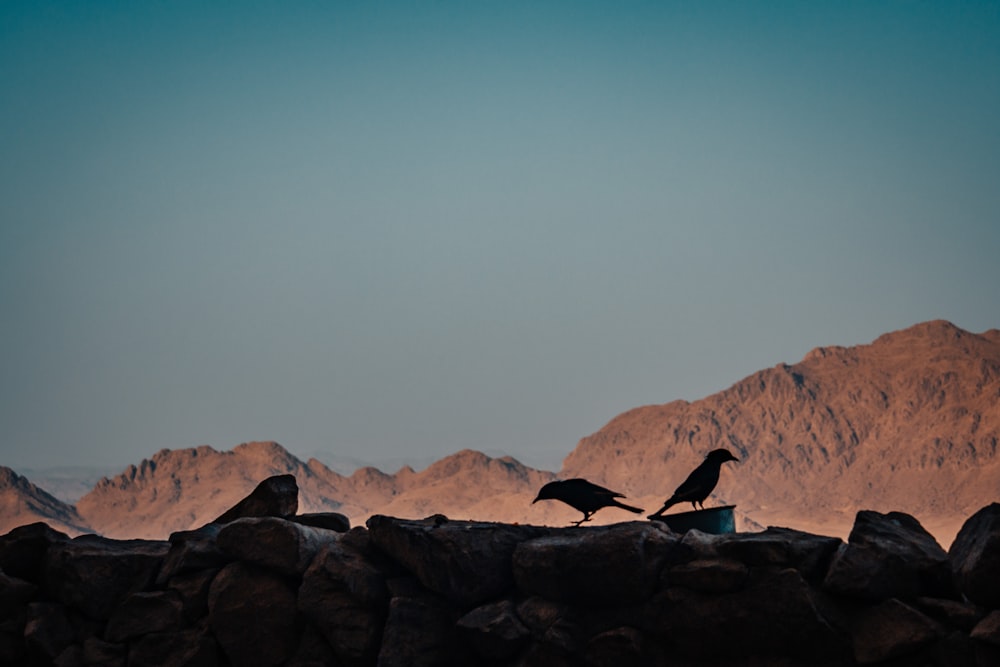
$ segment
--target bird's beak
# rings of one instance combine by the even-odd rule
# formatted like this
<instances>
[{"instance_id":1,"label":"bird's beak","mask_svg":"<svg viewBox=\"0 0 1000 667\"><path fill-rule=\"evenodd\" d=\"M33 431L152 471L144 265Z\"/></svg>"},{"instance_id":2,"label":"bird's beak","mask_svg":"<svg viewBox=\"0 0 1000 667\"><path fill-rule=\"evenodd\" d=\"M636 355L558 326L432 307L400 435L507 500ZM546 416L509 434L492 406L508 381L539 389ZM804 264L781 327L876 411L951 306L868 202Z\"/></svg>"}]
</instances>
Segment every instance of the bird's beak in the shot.
<instances>
[{"instance_id":1,"label":"bird's beak","mask_svg":"<svg viewBox=\"0 0 1000 667\"><path fill-rule=\"evenodd\" d=\"M537 503L540 499L541 498L537 497L532 501L532 504Z\"/></svg>"}]
</instances>

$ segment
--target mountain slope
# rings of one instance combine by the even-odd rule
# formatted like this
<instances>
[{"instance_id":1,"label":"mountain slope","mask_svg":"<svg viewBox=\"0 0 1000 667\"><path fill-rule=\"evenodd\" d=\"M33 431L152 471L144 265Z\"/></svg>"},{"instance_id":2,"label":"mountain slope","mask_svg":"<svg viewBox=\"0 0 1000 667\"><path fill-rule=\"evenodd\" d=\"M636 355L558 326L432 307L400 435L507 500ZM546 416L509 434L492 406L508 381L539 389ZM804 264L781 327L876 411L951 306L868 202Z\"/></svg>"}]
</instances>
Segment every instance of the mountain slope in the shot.
<instances>
[{"instance_id":1,"label":"mountain slope","mask_svg":"<svg viewBox=\"0 0 1000 667\"><path fill-rule=\"evenodd\" d=\"M175 531L189 529L210 522L250 492L259 481L271 475L294 474L300 488L298 513L336 511L347 515L356 526L376 512L418 518L441 512L449 517L541 522L554 513L552 508L530 506L538 487L553 478L551 473L533 470L508 457L497 460L469 449L444 458L419 473L405 467L392 476L371 468L361 468L349 476L339 475L314 458L305 464L274 442L244 443L225 453L207 446L177 450L164 450L115 477L104 479L76 505L81 515L98 532L109 537L162 539Z\"/></svg>"},{"instance_id":2,"label":"mountain slope","mask_svg":"<svg viewBox=\"0 0 1000 667\"><path fill-rule=\"evenodd\" d=\"M782 523L840 534L846 533L858 508L909 511L949 540L965 517L1000 496L1000 332L993 330L976 336L944 321L932 321L881 336L868 346L815 348L797 365L782 364L753 374L724 391L695 402L678 401L631 410L616 417L596 433L583 439L565 460L561 476L583 476L619 488L651 505L664 500L713 447L727 447L742 460L724 467L715 502L736 503L744 514L760 524Z\"/></svg>"},{"instance_id":3,"label":"mountain slope","mask_svg":"<svg viewBox=\"0 0 1000 667\"><path fill-rule=\"evenodd\" d=\"M64 532L72 536L92 532L73 507L62 502L11 469L0 466L0 534L5 534L15 527L40 521L44 521L57 530Z\"/></svg>"}]
</instances>

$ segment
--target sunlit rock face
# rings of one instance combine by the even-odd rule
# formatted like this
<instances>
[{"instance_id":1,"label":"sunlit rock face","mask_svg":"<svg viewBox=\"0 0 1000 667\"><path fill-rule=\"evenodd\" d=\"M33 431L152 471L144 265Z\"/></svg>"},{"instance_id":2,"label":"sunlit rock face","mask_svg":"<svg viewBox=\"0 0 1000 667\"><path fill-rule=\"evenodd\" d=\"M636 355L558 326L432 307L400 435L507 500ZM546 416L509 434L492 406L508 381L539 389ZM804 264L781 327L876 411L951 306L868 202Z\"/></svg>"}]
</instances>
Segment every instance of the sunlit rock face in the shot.
<instances>
[{"instance_id":1,"label":"sunlit rock face","mask_svg":"<svg viewBox=\"0 0 1000 667\"><path fill-rule=\"evenodd\" d=\"M73 539L40 523L18 528L0 538L0 664L18 666L55 664L248 666L253 665L745 665L1000 665L1000 602L993 596L1000 582L997 504L970 517L948 555L911 515L860 511L848 541L786 528L721 535L670 532L661 522L634 522L594 527L560 528L451 520L439 514L420 521L378 516L345 532L299 523L281 502L273 503L274 516L228 514L232 520L172 535L170 541L120 541L88 535Z\"/></svg>"}]
</instances>

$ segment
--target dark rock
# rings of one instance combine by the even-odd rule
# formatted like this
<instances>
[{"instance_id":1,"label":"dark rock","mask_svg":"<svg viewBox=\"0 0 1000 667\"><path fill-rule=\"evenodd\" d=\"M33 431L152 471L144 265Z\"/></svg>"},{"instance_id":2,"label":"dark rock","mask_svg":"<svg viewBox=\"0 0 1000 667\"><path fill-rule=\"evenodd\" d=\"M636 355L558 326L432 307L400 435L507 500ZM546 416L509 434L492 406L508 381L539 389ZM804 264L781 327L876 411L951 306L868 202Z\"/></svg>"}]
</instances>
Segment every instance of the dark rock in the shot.
<instances>
[{"instance_id":1,"label":"dark rock","mask_svg":"<svg viewBox=\"0 0 1000 667\"><path fill-rule=\"evenodd\" d=\"M855 659L861 664L869 664L911 654L927 646L945 635L943 628L922 613L897 599L893 598L880 603L874 607L861 613L855 621L852 636Z\"/></svg>"},{"instance_id":2,"label":"dark rock","mask_svg":"<svg viewBox=\"0 0 1000 667\"><path fill-rule=\"evenodd\" d=\"M258 665L262 667L281 664L293 655L297 638L296 617L296 595L281 577L274 573L244 563L234 562L222 569L212 582L209 594L209 625L223 652L233 665Z\"/></svg>"},{"instance_id":3,"label":"dark rock","mask_svg":"<svg viewBox=\"0 0 1000 667\"><path fill-rule=\"evenodd\" d=\"M125 667L127 662L127 646L123 644L116 644L104 641L95 637L88 637L82 643L82 655L84 664L89 666L112 667Z\"/></svg>"},{"instance_id":4,"label":"dark rock","mask_svg":"<svg viewBox=\"0 0 1000 667\"><path fill-rule=\"evenodd\" d=\"M217 538L223 524L209 524L196 530L175 532L169 536L170 547L157 579L157 585L161 587L167 584L171 578L187 573L209 569L220 569L233 560L218 547Z\"/></svg>"},{"instance_id":5,"label":"dark rock","mask_svg":"<svg viewBox=\"0 0 1000 667\"><path fill-rule=\"evenodd\" d=\"M895 597L907 600L920 596L951 598L955 596L947 554L917 520L906 514L896 512L885 514L869 511L860 511L846 545L842 545L835 554L823 584L825 589L836 594L877 601Z\"/></svg>"},{"instance_id":6,"label":"dark rock","mask_svg":"<svg viewBox=\"0 0 1000 667\"><path fill-rule=\"evenodd\" d=\"M830 561L842 542L839 538L821 536L786 528L770 527L760 533L738 533L719 536L715 542L715 549L720 555L743 562L749 566L760 566L769 565L783 568L791 567L800 571L806 580L812 582L825 576Z\"/></svg>"},{"instance_id":7,"label":"dark rock","mask_svg":"<svg viewBox=\"0 0 1000 667\"><path fill-rule=\"evenodd\" d=\"M335 540L328 543L316 557L304 575L298 598L298 607L302 614L316 626L339 657L350 663L369 662L377 655L389 598L384 574L366 556L363 545L352 544L350 540Z\"/></svg>"},{"instance_id":8,"label":"dark rock","mask_svg":"<svg viewBox=\"0 0 1000 667\"><path fill-rule=\"evenodd\" d=\"M4 619L13 617L18 611L22 609L32 600L36 598L39 589L36 585L15 577L8 576L4 571L0 570L0 618Z\"/></svg>"},{"instance_id":9,"label":"dark rock","mask_svg":"<svg viewBox=\"0 0 1000 667\"><path fill-rule=\"evenodd\" d=\"M13 577L39 584L46 553L51 545L69 541L69 536L53 529L44 523L39 522L15 528L0 538L0 570Z\"/></svg>"},{"instance_id":10,"label":"dark rock","mask_svg":"<svg viewBox=\"0 0 1000 667\"><path fill-rule=\"evenodd\" d=\"M46 593L55 599L82 611L93 619L106 620L115 608L129 595L146 589L155 579L159 568L169 548L166 542L140 540L120 541L89 535L51 545L47 552L42 585Z\"/></svg>"},{"instance_id":11,"label":"dark rock","mask_svg":"<svg viewBox=\"0 0 1000 667\"><path fill-rule=\"evenodd\" d=\"M529 629L536 638L542 638L551 626L558 620L567 616L570 610L567 605L537 596L533 596L523 600L516 605L516 612L518 617Z\"/></svg>"},{"instance_id":12,"label":"dark rock","mask_svg":"<svg viewBox=\"0 0 1000 667\"><path fill-rule=\"evenodd\" d=\"M519 589L529 594L540 595L549 599L591 605L625 605L637 603L647 598L655 591L659 575L668 553L680 538L655 523L635 523L586 529L563 529L557 534L524 542L518 545L513 554L514 575Z\"/></svg>"},{"instance_id":13,"label":"dark rock","mask_svg":"<svg viewBox=\"0 0 1000 667\"><path fill-rule=\"evenodd\" d=\"M403 520L375 515L367 523L373 545L414 574L426 588L442 595L462 609L467 609L501 596L513 587L514 579L511 564L511 556L519 543L546 533L549 529L530 526L513 526L504 524L452 521L440 524Z\"/></svg>"},{"instance_id":14,"label":"dark rock","mask_svg":"<svg viewBox=\"0 0 1000 667\"><path fill-rule=\"evenodd\" d=\"M480 657L490 660L503 660L514 656L526 645L531 633L520 620L516 613L514 603L508 599L475 608L457 621L459 631Z\"/></svg>"},{"instance_id":15,"label":"dark rock","mask_svg":"<svg viewBox=\"0 0 1000 667\"><path fill-rule=\"evenodd\" d=\"M342 514L334 512L326 512L324 513L313 513L301 514L289 517L289 520L302 525L329 530L337 532L347 532L351 529L349 518Z\"/></svg>"},{"instance_id":16,"label":"dark rock","mask_svg":"<svg viewBox=\"0 0 1000 667\"><path fill-rule=\"evenodd\" d=\"M173 591L177 594L181 602L183 617L192 623L207 616L208 612L208 596L211 584L219 570L210 569L196 571L177 575L171 578L168 585L168 590Z\"/></svg>"},{"instance_id":17,"label":"dark rock","mask_svg":"<svg viewBox=\"0 0 1000 667\"><path fill-rule=\"evenodd\" d=\"M59 654L52 663L53 667L85 667L83 656L82 647L75 644L69 646Z\"/></svg>"},{"instance_id":18,"label":"dark rock","mask_svg":"<svg viewBox=\"0 0 1000 667\"><path fill-rule=\"evenodd\" d=\"M0 665L12 665L19 664L25 658L26 648L24 637L24 633L26 618L26 610L19 610L13 615L0 615Z\"/></svg>"},{"instance_id":19,"label":"dark rock","mask_svg":"<svg viewBox=\"0 0 1000 667\"><path fill-rule=\"evenodd\" d=\"M52 663L59 655L76 641L76 632L65 607L61 604L46 602L36 602L28 604L24 635L27 651L34 657Z\"/></svg>"},{"instance_id":20,"label":"dark rock","mask_svg":"<svg viewBox=\"0 0 1000 667\"><path fill-rule=\"evenodd\" d=\"M264 480L245 498L214 520L213 524L225 524L241 518L252 517L287 517L295 514L298 507L298 487L294 476L289 474L270 477Z\"/></svg>"},{"instance_id":21,"label":"dark rock","mask_svg":"<svg viewBox=\"0 0 1000 667\"><path fill-rule=\"evenodd\" d=\"M712 560L696 560L674 566L664 571L662 579L665 584L681 586L700 591L718 593L733 591L743 586L747 579L750 569L741 561L726 559L714 559Z\"/></svg>"},{"instance_id":22,"label":"dark rock","mask_svg":"<svg viewBox=\"0 0 1000 667\"><path fill-rule=\"evenodd\" d=\"M912 606L936 621L947 627L956 628L968 633L984 615L982 611L974 605L968 603L955 600L925 597L919 597L913 600Z\"/></svg>"},{"instance_id":23,"label":"dark rock","mask_svg":"<svg viewBox=\"0 0 1000 667\"><path fill-rule=\"evenodd\" d=\"M974 639L1000 646L1000 610L994 610L977 624L969 635Z\"/></svg>"},{"instance_id":24,"label":"dark rock","mask_svg":"<svg viewBox=\"0 0 1000 667\"><path fill-rule=\"evenodd\" d=\"M218 667L221 663L218 646L214 638L202 630L189 629L169 632L157 632L145 635L130 645L128 653L128 667ZM233 665L263 665L268 663L255 661L240 663L234 661Z\"/></svg>"},{"instance_id":25,"label":"dark rock","mask_svg":"<svg viewBox=\"0 0 1000 667\"><path fill-rule=\"evenodd\" d=\"M172 591L138 592L127 598L110 616L105 633L105 638L108 642L121 643L133 638L146 634L180 629L183 621L182 604L179 595Z\"/></svg>"},{"instance_id":26,"label":"dark rock","mask_svg":"<svg viewBox=\"0 0 1000 667\"><path fill-rule=\"evenodd\" d=\"M531 632L537 643L554 650L554 654L561 655L576 653L581 649L585 640L585 632L578 614L566 605L535 596L522 601L516 606L517 615Z\"/></svg>"},{"instance_id":27,"label":"dark rock","mask_svg":"<svg viewBox=\"0 0 1000 667\"><path fill-rule=\"evenodd\" d=\"M756 655L808 658L816 655L833 656L844 654L848 651L847 637L835 629L836 620L820 595L811 589L799 571L790 568L781 570L759 569L752 570L746 586L735 592L719 595L673 586L653 600L649 615L657 635L665 637L688 654L698 658Z\"/></svg>"},{"instance_id":28,"label":"dark rock","mask_svg":"<svg viewBox=\"0 0 1000 667\"><path fill-rule=\"evenodd\" d=\"M275 517L237 519L222 528L216 542L222 551L236 559L271 569L283 574L301 576L309 566L316 554L328 543L340 534L332 531L310 527Z\"/></svg>"},{"instance_id":29,"label":"dark rock","mask_svg":"<svg viewBox=\"0 0 1000 667\"><path fill-rule=\"evenodd\" d=\"M451 609L441 601L426 596L422 598L393 598L390 603L388 616L377 661L378 667L422 667L475 664L474 660L456 650L455 616Z\"/></svg>"},{"instance_id":30,"label":"dark rock","mask_svg":"<svg viewBox=\"0 0 1000 667\"><path fill-rule=\"evenodd\" d=\"M296 653L283 667L338 667L343 664L337 657L331 647L317 628L308 623L301 632Z\"/></svg>"},{"instance_id":31,"label":"dark rock","mask_svg":"<svg viewBox=\"0 0 1000 667\"><path fill-rule=\"evenodd\" d=\"M641 632L632 627L622 627L603 632L591 638L586 644L585 661L587 665L595 667L624 667L639 666L644 664L644 641Z\"/></svg>"},{"instance_id":32,"label":"dark rock","mask_svg":"<svg viewBox=\"0 0 1000 667\"><path fill-rule=\"evenodd\" d=\"M955 580L960 591L970 600L991 609L1000 608L1000 503L993 503L977 512L965 522L951 546L949 555Z\"/></svg>"}]
</instances>

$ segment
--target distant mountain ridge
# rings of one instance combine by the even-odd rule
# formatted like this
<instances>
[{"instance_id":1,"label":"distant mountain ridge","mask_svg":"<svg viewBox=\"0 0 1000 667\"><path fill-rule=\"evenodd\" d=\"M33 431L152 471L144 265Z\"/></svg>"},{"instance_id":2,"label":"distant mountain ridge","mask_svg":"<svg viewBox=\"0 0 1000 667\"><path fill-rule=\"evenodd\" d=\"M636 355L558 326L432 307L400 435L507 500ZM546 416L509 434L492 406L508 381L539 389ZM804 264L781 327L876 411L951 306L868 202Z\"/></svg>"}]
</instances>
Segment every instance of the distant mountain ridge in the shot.
<instances>
[{"instance_id":1,"label":"distant mountain ridge","mask_svg":"<svg viewBox=\"0 0 1000 667\"><path fill-rule=\"evenodd\" d=\"M712 448L726 447L742 460L725 466L711 503L735 503L744 528L780 524L844 537L858 509L910 512L947 544L963 519L1000 496L1000 330L972 334L940 319L886 334L867 345L815 348L799 362L762 370L705 399L644 406L619 414L597 432L582 439L565 460L559 478L581 476L627 494L629 503L654 510ZM207 446L157 452L153 457L101 481L77 503L75 518L69 505L34 504L37 518L49 511L109 537L159 537L209 522L245 495L263 478L277 474L295 474L300 488L300 512L338 511L358 525L374 512L412 518L441 513L453 518L564 525L580 514L558 502L530 503L538 489L557 475L528 467L509 457L494 458L467 449L440 460L418 472L407 466L390 475L369 466L342 476L314 458L304 463L275 442L256 442L221 452ZM633 518L610 508L597 514L594 523L610 523ZM0 503L6 503L14 485L0 486ZM0 533L13 527L4 511Z\"/></svg>"},{"instance_id":2,"label":"distant mountain ridge","mask_svg":"<svg viewBox=\"0 0 1000 667\"><path fill-rule=\"evenodd\" d=\"M54 497L11 469L0 466L0 531L5 532L11 528L28 523L44 521L57 530L74 534L91 531L74 507L63 502Z\"/></svg>"}]
</instances>

